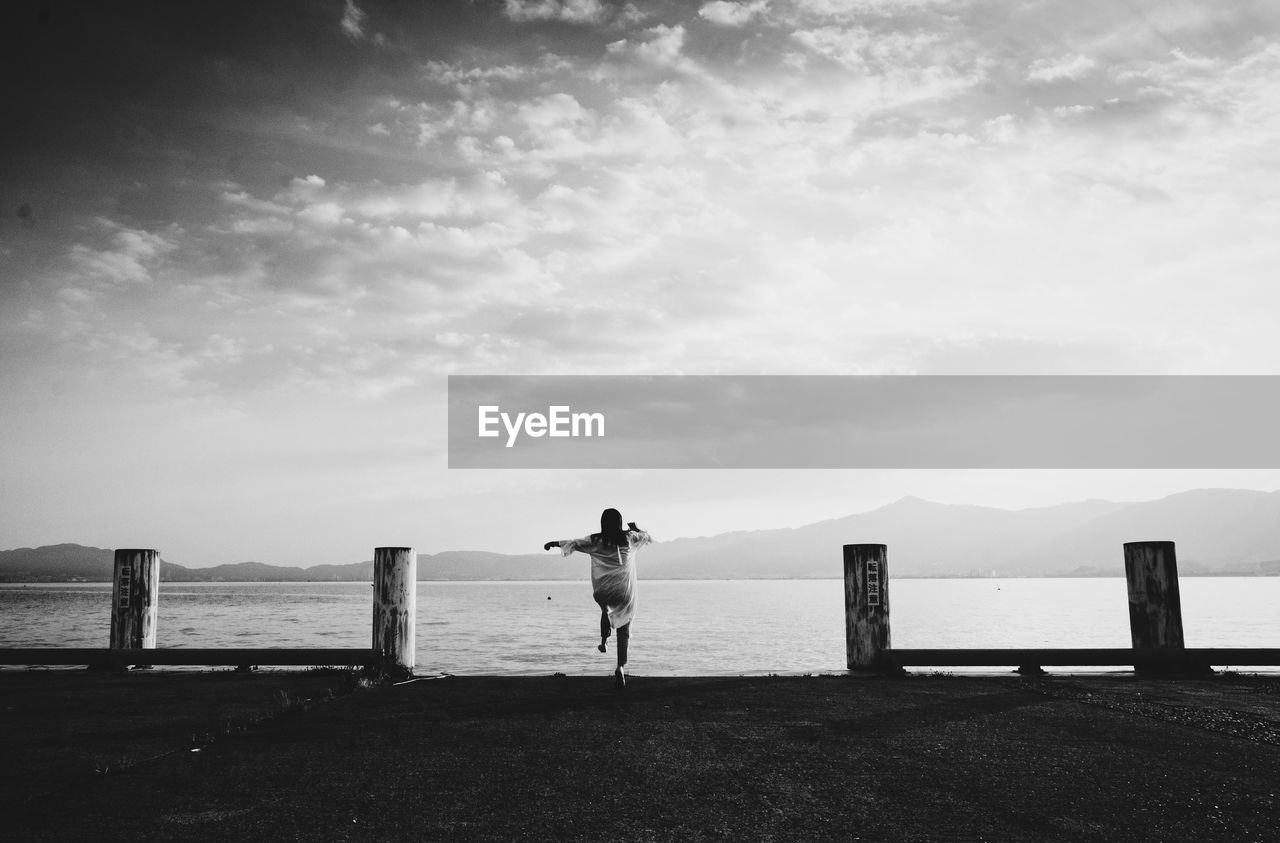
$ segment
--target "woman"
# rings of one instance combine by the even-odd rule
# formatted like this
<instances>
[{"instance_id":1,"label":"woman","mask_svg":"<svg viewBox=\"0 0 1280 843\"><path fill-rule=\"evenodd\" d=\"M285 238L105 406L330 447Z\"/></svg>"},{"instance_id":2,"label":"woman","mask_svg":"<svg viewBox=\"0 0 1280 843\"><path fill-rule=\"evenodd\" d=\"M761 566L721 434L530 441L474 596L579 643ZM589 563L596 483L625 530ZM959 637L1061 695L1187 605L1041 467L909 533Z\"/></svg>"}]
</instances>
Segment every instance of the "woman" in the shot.
<instances>
[{"instance_id":1,"label":"woman","mask_svg":"<svg viewBox=\"0 0 1280 843\"><path fill-rule=\"evenodd\" d=\"M615 672L615 686L624 688L630 627L636 606L636 549L651 542L650 536L630 521L624 530L622 516L618 510L610 508L603 511L600 520L600 532L581 539L549 541L544 544L544 551L558 545L565 557L576 550L589 554L592 560L591 575L594 599L601 609L600 628L601 641L597 649L603 653L612 629L617 629L617 666Z\"/></svg>"}]
</instances>

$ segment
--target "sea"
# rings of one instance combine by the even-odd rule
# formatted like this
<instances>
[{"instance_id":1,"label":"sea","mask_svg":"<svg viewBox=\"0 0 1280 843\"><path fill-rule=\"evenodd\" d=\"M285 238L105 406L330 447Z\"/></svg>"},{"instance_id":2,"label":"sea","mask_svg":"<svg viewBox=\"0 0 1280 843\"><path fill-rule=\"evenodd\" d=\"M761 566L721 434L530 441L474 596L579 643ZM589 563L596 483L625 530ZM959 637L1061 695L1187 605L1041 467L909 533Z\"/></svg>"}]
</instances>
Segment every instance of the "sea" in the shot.
<instances>
[{"instance_id":1,"label":"sea","mask_svg":"<svg viewBox=\"0 0 1280 843\"><path fill-rule=\"evenodd\" d=\"M843 581L831 580L770 580L640 581L638 613L632 627L629 666L635 675L705 675L837 673L845 668ZM597 652L599 613L586 581L508 582L422 582L418 584L417 671L424 674L485 675L608 674L615 655ZM1130 647L1126 586L1123 578L985 579L897 579L890 588L892 646L907 648ZM158 647L371 647L372 586L353 583L162 583L158 604ZM109 583L40 584L0 583L0 647L108 647L110 620ZM1181 578L1184 635L1188 647L1280 647L1280 578Z\"/></svg>"}]
</instances>

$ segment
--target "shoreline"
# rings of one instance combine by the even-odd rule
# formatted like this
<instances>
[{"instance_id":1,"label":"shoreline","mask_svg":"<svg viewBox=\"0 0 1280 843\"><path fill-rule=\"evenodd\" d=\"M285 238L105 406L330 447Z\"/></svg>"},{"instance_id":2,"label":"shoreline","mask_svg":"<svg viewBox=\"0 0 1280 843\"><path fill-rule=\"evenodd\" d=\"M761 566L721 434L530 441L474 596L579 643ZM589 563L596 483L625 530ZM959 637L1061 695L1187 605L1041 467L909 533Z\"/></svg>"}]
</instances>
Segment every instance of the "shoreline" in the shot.
<instances>
[{"instance_id":1,"label":"shoreline","mask_svg":"<svg viewBox=\"0 0 1280 843\"><path fill-rule=\"evenodd\" d=\"M1033 575L1020 576L1014 575L938 575L930 576L894 573L893 580L921 580L942 581L953 580L976 581L1025 580L1125 580L1123 573L1114 575L1081 574ZM370 584L371 580L357 579L345 580L171 580L162 577L160 583L170 585L317 585ZM719 582L781 582L794 581L817 582L824 581L843 582L840 576L820 577L646 578L643 582L662 583ZM417 583L444 584L513 583L544 584L582 582L584 577L575 576L553 579L417 579ZM1242 572L1202 573L1181 571L1179 579L1266 579L1280 577L1280 573L1246 573ZM0 580L0 587L24 585L95 585L112 586L112 580Z\"/></svg>"}]
</instances>

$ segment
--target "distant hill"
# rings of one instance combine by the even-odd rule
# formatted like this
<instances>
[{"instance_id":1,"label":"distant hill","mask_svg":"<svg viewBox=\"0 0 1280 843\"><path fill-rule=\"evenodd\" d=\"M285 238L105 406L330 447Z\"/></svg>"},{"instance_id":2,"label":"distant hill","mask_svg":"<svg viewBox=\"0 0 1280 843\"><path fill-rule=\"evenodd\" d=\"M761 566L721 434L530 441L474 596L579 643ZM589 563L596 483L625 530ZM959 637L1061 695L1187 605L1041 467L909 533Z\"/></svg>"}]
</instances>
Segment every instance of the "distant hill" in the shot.
<instances>
[{"instance_id":1,"label":"distant hill","mask_svg":"<svg viewBox=\"0 0 1280 843\"><path fill-rule=\"evenodd\" d=\"M584 574L584 564L581 560L566 559L558 552L510 555L479 551L447 551L436 554L419 554L418 565L419 580L537 580L580 579Z\"/></svg>"},{"instance_id":2,"label":"distant hill","mask_svg":"<svg viewBox=\"0 0 1280 843\"><path fill-rule=\"evenodd\" d=\"M947 505L909 497L871 511L794 528L731 532L708 537L660 540L641 554L643 577L681 579L841 577L843 543L883 543L889 546L889 568L895 576L1122 576L1124 541L1163 539L1177 542L1180 573L1191 575L1280 575L1280 493L1206 488L1147 502L1121 503L1096 500L1014 511L967 505ZM419 555L419 580L499 580L578 579L586 575L585 559L550 553L509 555L478 551L450 551ZM0 551L0 581L110 581L113 551L71 544ZM248 562L191 569L162 559L161 578L166 581L372 581L372 561L298 568Z\"/></svg>"},{"instance_id":3,"label":"distant hill","mask_svg":"<svg viewBox=\"0 0 1280 843\"><path fill-rule=\"evenodd\" d=\"M81 581L94 582L111 581L113 574L114 550L71 544L49 546L0 551L0 582L64 582ZM254 562L227 564L206 568L189 568L161 558L161 581L177 582L222 581L226 582L273 581L372 581L372 561L340 565L325 564L304 568L271 565Z\"/></svg>"},{"instance_id":4,"label":"distant hill","mask_svg":"<svg viewBox=\"0 0 1280 843\"><path fill-rule=\"evenodd\" d=\"M1018 572L1033 576L1067 573L1060 564L1037 566L1023 572L1008 556L1017 554L1046 532L1070 531L1127 505L1097 501L1017 511L966 505L946 505L909 497L875 510L795 528L732 533L700 539L683 540L655 546L646 558L646 575L653 577L676 577L681 570L705 570L704 576L755 578L781 575L796 577L837 577L842 575L842 545L856 543L882 543L888 545L890 570L900 576L960 576Z\"/></svg>"},{"instance_id":5,"label":"distant hill","mask_svg":"<svg viewBox=\"0 0 1280 843\"><path fill-rule=\"evenodd\" d=\"M162 558L161 581L257 582L276 581L284 582L299 581L372 581L373 561L341 565L325 564L302 568L273 565L256 562L224 564L206 568L189 568L168 562Z\"/></svg>"},{"instance_id":6,"label":"distant hill","mask_svg":"<svg viewBox=\"0 0 1280 843\"><path fill-rule=\"evenodd\" d=\"M1187 574L1280 574L1280 494L1237 490L1196 490L1145 503L1090 501L1014 511L977 506L940 504L909 497L872 511L790 529L731 533L700 539L683 539L656 545L644 556L644 574L652 578L707 577L841 577L841 546L847 543L882 543L888 545L890 570L897 576L1122 576L1123 542L1162 539L1176 541L1180 572Z\"/></svg>"},{"instance_id":7,"label":"distant hill","mask_svg":"<svg viewBox=\"0 0 1280 843\"><path fill-rule=\"evenodd\" d=\"M110 581L113 573L113 551L73 544L59 544L34 548L21 548L0 552L0 581L13 582L65 581Z\"/></svg>"}]
</instances>

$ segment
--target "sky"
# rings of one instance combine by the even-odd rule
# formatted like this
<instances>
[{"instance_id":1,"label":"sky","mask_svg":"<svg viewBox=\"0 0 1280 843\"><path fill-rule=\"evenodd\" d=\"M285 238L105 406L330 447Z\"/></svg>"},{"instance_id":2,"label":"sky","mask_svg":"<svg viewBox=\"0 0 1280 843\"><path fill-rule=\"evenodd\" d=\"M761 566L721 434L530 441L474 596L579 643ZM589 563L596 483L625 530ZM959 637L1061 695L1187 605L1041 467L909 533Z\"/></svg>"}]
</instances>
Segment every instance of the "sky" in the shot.
<instances>
[{"instance_id":1,"label":"sky","mask_svg":"<svg viewBox=\"0 0 1280 843\"><path fill-rule=\"evenodd\" d=\"M448 375L1280 374L1280 236L1280 7L1269 0L1231 2L1039 0L779 0L611 3L600 0L197 2L18 2L5 9L5 126L0 145L0 548L71 542L107 547L158 547L170 561L197 566L251 560L297 565L368 560L375 545L524 552L592 529L601 508L612 505L660 538L792 526L875 508L905 495L1018 509L1082 499L1141 500L1204 486L1280 489L1280 472L1265 470L449 470L446 419Z\"/></svg>"}]
</instances>

